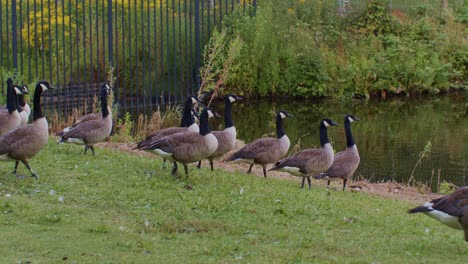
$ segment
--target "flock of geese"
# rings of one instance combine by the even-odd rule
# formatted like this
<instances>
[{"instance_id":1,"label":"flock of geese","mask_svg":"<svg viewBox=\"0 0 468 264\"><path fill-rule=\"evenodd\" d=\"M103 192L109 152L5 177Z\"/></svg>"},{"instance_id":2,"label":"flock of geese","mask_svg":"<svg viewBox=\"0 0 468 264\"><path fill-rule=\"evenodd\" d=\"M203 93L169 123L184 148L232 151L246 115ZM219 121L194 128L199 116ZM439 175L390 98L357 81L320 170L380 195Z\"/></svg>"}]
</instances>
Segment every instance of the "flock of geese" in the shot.
<instances>
[{"instance_id":1,"label":"flock of geese","mask_svg":"<svg viewBox=\"0 0 468 264\"><path fill-rule=\"evenodd\" d=\"M290 145L290 140L286 134L283 124L284 119L293 117L289 112L279 111L276 115L276 137L263 137L246 144L223 160L225 162L242 162L250 164L247 174L250 174L253 166L257 164L262 166L264 178L267 178L267 166L273 164L269 171L282 171L302 178L301 189L307 179L309 190L311 186L311 178L328 180L327 189L332 180L343 180L343 192L348 180L354 173L360 164L360 156L351 131L351 124L360 119L348 113L344 118L344 127L347 145L344 151L335 153L328 137L328 128L339 125L327 117L319 122L319 132L320 148L303 149L286 158ZM180 127L172 127L159 130L138 143L134 149L150 152L173 162L172 175L178 178L178 163L183 165L186 177L188 177L188 164L197 162L200 169L202 160L208 160L212 171L215 159L221 159L236 147L236 130L232 116L232 105L241 99L238 95L230 94L225 97L225 106L224 113L225 129L221 131L211 131L208 120L213 117L221 117L213 108L205 107L199 115L195 110L199 100L194 96L189 96L184 104ZM39 81L34 89L32 123L27 124L30 108L24 99L24 94L29 93L27 87L15 85L8 79L7 106L0 109L0 161L15 161L14 175L18 177L17 170L20 160L31 173L33 177L38 178L37 174L31 169L28 160L35 156L48 142L48 124L41 107L41 94L49 89L56 89L46 81ZM89 148L94 155L94 144L105 140L112 132L112 112L107 100L111 87L107 84L103 84L100 91L101 109L100 113L93 113L84 116L58 134L60 143L71 143L85 146L84 154ZM463 187L453 193L410 210L409 213L422 212L451 227L464 230L466 242L468 239L468 187Z\"/></svg>"}]
</instances>

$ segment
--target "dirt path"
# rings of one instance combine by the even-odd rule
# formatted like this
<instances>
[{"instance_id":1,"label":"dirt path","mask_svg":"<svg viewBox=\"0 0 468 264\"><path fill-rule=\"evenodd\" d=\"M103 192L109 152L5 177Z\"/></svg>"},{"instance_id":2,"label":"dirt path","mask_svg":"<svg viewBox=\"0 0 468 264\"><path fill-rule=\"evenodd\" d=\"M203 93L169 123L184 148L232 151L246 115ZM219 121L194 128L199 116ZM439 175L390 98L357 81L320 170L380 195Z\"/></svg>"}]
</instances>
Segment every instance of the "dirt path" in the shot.
<instances>
[{"instance_id":1,"label":"dirt path","mask_svg":"<svg viewBox=\"0 0 468 264\"><path fill-rule=\"evenodd\" d=\"M365 181L350 181L347 190L355 192L360 191L384 197L403 200L411 202L416 205L424 203L431 200L443 196L439 194L430 193L425 189L420 189L402 184L392 182L384 183L372 183ZM102 143L96 144L97 147L109 148L115 150L128 153L134 155L157 159L160 158L150 153L138 150L131 149L136 146L136 143L122 143L106 142ZM247 173L249 165L242 163L225 163L220 160L214 162L215 168L220 168L227 171ZM292 176L284 172L271 171L267 173L269 178L276 178L296 181L299 188L301 181L299 177ZM263 177L261 166L257 165L252 168L252 175ZM339 181L330 183L333 189L341 190L342 183ZM326 181L316 181L312 181L313 187L316 186L326 187ZM203 167L209 167L209 163L205 160L202 164ZM239 147L244 143L238 142Z\"/></svg>"}]
</instances>

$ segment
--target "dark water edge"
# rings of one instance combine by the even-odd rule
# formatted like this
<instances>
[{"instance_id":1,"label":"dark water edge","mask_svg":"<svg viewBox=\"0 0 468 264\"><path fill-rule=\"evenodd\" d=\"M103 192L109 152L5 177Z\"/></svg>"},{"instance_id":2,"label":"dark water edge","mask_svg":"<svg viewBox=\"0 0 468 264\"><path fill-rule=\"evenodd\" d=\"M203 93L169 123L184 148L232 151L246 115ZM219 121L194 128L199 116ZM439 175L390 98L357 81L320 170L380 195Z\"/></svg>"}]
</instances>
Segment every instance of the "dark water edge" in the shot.
<instances>
[{"instance_id":1,"label":"dark water edge","mask_svg":"<svg viewBox=\"0 0 468 264\"><path fill-rule=\"evenodd\" d=\"M343 116L350 112L362 120L353 124L353 134L361 156L361 163L354 176L355 179L364 178L374 182L386 181L391 179L398 182L407 182L419 157L428 141L432 143L431 154L414 170L415 181L437 187L439 169L440 179L459 185L464 185L468 172L468 93L456 93L443 96L420 96L416 98L392 98L384 100L373 99L369 100L351 100L346 102L331 100L300 100L287 98L265 99L251 99L236 103L233 108L234 121L238 132L238 139L248 142L266 135L273 136L275 132L275 113L280 110L286 110L296 117L285 120L285 130L292 143L291 148L300 141L301 149L319 147L318 123L323 117L328 117L341 125L329 129L329 136L335 151L342 151L346 145L343 127ZM223 119L209 121L213 130L224 129ZM222 115L224 111L224 102L217 100L211 106ZM139 112L131 114L136 117Z\"/></svg>"}]
</instances>

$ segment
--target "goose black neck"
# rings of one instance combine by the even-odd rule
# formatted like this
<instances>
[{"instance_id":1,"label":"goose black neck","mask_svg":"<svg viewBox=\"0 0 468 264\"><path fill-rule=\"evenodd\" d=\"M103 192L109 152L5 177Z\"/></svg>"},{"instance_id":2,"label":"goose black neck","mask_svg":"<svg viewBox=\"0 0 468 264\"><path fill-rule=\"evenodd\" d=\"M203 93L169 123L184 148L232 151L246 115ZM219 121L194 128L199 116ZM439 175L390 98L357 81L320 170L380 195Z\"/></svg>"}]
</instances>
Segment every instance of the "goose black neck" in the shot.
<instances>
[{"instance_id":1,"label":"goose black neck","mask_svg":"<svg viewBox=\"0 0 468 264\"><path fill-rule=\"evenodd\" d=\"M184 105L181 122L180 126L183 127L188 127L192 125L195 121L192 115L192 105L193 107L192 99L190 96L186 101Z\"/></svg>"},{"instance_id":2,"label":"goose black neck","mask_svg":"<svg viewBox=\"0 0 468 264\"><path fill-rule=\"evenodd\" d=\"M320 143L322 147L326 144L329 143L330 143L328 137L327 131L327 127L325 125L321 124L320 127L319 133L320 137Z\"/></svg>"},{"instance_id":3,"label":"goose black neck","mask_svg":"<svg viewBox=\"0 0 468 264\"><path fill-rule=\"evenodd\" d=\"M35 89L33 101L34 105L33 106L33 121L45 117L44 113L42 111L41 105L41 101L42 87L38 84Z\"/></svg>"},{"instance_id":4,"label":"goose black neck","mask_svg":"<svg viewBox=\"0 0 468 264\"><path fill-rule=\"evenodd\" d=\"M24 94L20 94L22 95L19 95L19 104L21 107L25 107L26 103Z\"/></svg>"},{"instance_id":5,"label":"goose black neck","mask_svg":"<svg viewBox=\"0 0 468 264\"><path fill-rule=\"evenodd\" d=\"M24 95L16 95L16 99L15 101L16 107L18 111L18 112L22 112L23 110L23 109L20 104L20 97Z\"/></svg>"},{"instance_id":6,"label":"goose black neck","mask_svg":"<svg viewBox=\"0 0 468 264\"><path fill-rule=\"evenodd\" d=\"M105 89L103 89L101 93L101 104L102 118L104 118L108 116L109 115L109 111L107 101L107 90Z\"/></svg>"},{"instance_id":7,"label":"goose black neck","mask_svg":"<svg viewBox=\"0 0 468 264\"><path fill-rule=\"evenodd\" d=\"M9 113L10 113L14 112L17 108L17 97L15 93L15 91L13 87L8 87L7 96L7 108Z\"/></svg>"},{"instance_id":8,"label":"goose black neck","mask_svg":"<svg viewBox=\"0 0 468 264\"><path fill-rule=\"evenodd\" d=\"M352 135L351 128L351 122L348 121L350 120L345 120L344 125L346 136L347 143L347 147L351 147L355 145L355 143Z\"/></svg>"},{"instance_id":9,"label":"goose black neck","mask_svg":"<svg viewBox=\"0 0 468 264\"><path fill-rule=\"evenodd\" d=\"M230 99L226 99L225 108L224 119L225 117L225 128L229 128L234 126L234 123L232 117L232 101L231 103Z\"/></svg>"},{"instance_id":10,"label":"goose black neck","mask_svg":"<svg viewBox=\"0 0 468 264\"><path fill-rule=\"evenodd\" d=\"M279 138L283 137L285 134L284 128L283 125L283 121L281 115L278 114L276 118L276 122L277 136Z\"/></svg>"},{"instance_id":11,"label":"goose black neck","mask_svg":"<svg viewBox=\"0 0 468 264\"><path fill-rule=\"evenodd\" d=\"M203 111L200 117L200 128L199 133L203 136L207 135L207 134L211 133L211 131L209 125L208 119L209 119L207 111Z\"/></svg>"}]
</instances>

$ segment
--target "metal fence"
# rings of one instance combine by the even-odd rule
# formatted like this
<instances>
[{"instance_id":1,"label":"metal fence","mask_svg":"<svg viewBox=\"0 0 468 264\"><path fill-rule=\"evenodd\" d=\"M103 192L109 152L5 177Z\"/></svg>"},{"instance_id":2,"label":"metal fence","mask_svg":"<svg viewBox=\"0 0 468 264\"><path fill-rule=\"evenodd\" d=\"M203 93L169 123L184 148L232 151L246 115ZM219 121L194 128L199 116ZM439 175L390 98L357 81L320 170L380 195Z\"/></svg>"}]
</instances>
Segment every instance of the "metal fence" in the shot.
<instances>
[{"instance_id":1,"label":"metal fence","mask_svg":"<svg viewBox=\"0 0 468 264\"><path fill-rule=\"evenodd\" d=\"M28 85L42 78L59 87L57 93L46 98L46 108L57 109L60 113L70 111L77 106L89 105L96 91L96 85L107 80L111 71L115 79L115 99L124 108L145 112L151 110L155 105L178 102L187 95L196 92L200 80L198 72L202 50L214 27L220 23L224 16L234 11L242 12L246 15L254 15L256 8L256 0L69 0L0 0L0 49L1 83L5 83L6 77L16 74L18 79Z\"/></svg>"}]
</instances>

